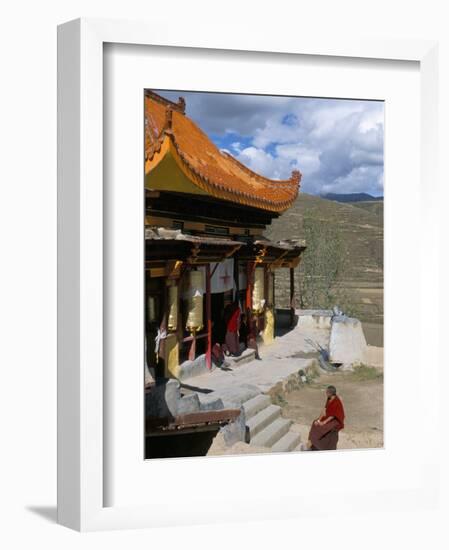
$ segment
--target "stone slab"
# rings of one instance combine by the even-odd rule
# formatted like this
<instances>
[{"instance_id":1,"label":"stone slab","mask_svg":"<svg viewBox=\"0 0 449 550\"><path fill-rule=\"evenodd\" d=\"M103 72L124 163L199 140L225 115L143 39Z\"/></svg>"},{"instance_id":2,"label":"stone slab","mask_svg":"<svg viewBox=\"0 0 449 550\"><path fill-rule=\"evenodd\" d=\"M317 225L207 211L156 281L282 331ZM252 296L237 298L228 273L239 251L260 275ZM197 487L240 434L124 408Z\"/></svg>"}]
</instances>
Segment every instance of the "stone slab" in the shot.
<instances>
[{"instance_id":1,"label":"stone slab","mask_svg":"<svg viewBox=\"0 0 449 550\"><path fill-rule=\"evenodd\" d=\"M329 362L335 364L340 364L342 369L351 369L354 365L365 363L367 356L367 345L361 322L357 319L344 316L334 316L332 322L329 345Z\"/></svg>"}]
</instances>

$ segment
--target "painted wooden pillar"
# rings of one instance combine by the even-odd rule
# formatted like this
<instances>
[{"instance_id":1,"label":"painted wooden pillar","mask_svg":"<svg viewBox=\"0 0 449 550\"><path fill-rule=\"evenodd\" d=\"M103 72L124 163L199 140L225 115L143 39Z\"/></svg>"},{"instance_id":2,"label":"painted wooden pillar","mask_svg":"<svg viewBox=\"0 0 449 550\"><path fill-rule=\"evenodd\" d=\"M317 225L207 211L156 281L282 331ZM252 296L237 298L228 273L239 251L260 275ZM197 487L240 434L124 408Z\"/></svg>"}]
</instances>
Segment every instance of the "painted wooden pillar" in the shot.
<instances>
[{"instance_id":1,"label":"painted wooden pillar","mask_svg":"<svg viewBox=\"0 0 449 550\"><path fill-rule=\"evenodd\" d=\"M206 320L207 336L206 359L206 365L209 370L212 368L212 362L211 358L212 350L212 330L211 307L211 277L210 264L206 264Z\"/></svg>"},{"instance_id":2,"label":"painted wooden pillar","mask_svg":"<svg viewBox=\"0 0 449 550\"><path fill-rule=\"evenodd\" d=\"M294 325L295 313L295 288L294 273L294 269L292 266L290 269L290 318L291 316L290 323L292 327Z\"/></svg>"},{"instance_id":3,"label":"painted wooden pillar","mask_svg":"<svg viewBox=\"0 0 449 550\"><path fill-rule=\"evenodd\" d=\"M246 308L251 310L252 308L252 299L253 283L253 279L254 265L252 262L248 262L247 265L247 279L246 300Z\"/></svg>"}]
</instances>

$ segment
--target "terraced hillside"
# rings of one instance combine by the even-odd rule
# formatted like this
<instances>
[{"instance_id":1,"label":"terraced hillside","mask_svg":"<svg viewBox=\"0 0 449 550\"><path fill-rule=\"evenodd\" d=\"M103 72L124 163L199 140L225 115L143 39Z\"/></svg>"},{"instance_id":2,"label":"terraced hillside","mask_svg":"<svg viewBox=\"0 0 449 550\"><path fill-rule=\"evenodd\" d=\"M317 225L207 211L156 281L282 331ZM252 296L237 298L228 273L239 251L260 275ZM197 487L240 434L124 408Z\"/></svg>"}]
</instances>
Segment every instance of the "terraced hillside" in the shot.
<instances>
[{"instance_id":1,"label":"terraced hillside","mask_svg":"<svg viewBox=\"0 0 449 550\"><path fill-rule=\"evenodd\" d=\"M340 233L345 245L347 259L345 273L338 285L344 292L359 317L364 323L366 333L372 329L377 336L370 338L367 333L368 340L375 340L376 345L382 345L381 338L383 319L383 201L343 203L301 193L292 207L273 223L266 233L267 237L276 240L286 238L302 238L302 221L306 212L324 223L332 223ZM279 306L287 308L289 299L289 279L288 270L278 270L276 277L276 301Z\"/></svg>"}]
</instances>

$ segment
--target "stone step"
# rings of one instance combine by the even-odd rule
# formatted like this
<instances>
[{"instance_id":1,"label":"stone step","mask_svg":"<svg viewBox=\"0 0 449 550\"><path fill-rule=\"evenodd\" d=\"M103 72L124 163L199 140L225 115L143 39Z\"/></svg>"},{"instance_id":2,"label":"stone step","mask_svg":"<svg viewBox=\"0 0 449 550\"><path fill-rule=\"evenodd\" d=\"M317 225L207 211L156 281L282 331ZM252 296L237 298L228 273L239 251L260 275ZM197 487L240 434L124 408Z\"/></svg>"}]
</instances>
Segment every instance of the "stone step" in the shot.
<instances>
[{"instance_id":1,"label":"stone step","mask_svg":"<svg viewBox=\"0 0 449 550\"><path fill-rule=\"evenodd\" d=\"M226 407L231 408L239 408L245 403L256 396L261 394L261 391L255 385L247 384L240 384L239 386L231 385L215 392L213 392L220 396L222 400Z\"/></svg>"},{"instance_id":2,"label":"stone step","mask_svg":"<svg viewBox=\"0 0 449 550\"><path fill-rule=\"evenodd\" d=\"M278 405L270 405L259 412L248 421L247 422L247 433L250 441L261 431L280 417L281 409Z\"/></svg>"},{"instance_id":3,"label":"stone step","mask_svg":"<svg viewBox=\"0 0 449 550\"><path fill-rule=\"evenodd\" d=\"M289 429L293 422L290 420L282 418L278 418L259 433L255 437L251 439L250 444L254 446L263 447L271 447L287 433Z\"/></svg>"},{"instance_id":4,"label":"stone step","mask_svg":"<svg viewBox=\"0 0 449 550\"><path fill-rule=\"evenodd\" d=\"M232 368L233 367L237 367L249 362L255 360L255 350L248 348L243 351L240 355L236 357L230 356L226 356L225 360L227 365Z\"/></svg>"},{"instance_id":5,"label":"stone step","mask_svg":"<svg viewBox=\"0 0 449 550\"><path fill-rule=\"evenodd\" d=\"M261 411L271 405L271 400L269 396L264 394L260 394L255 397L245 402L243 406L245 411L245 416L247 421Z\"/></svg>"},{"instance_id":6,"label":"stone step","mask_svg":"<svg viewBox=\"0 0 449 550\"><path fill-rule=\"evenodd\" d=\"M300 433L296 432L288 431L285 435L278 440L271 448L272 452L285 452L296 451L296 450L300 443L301 439Z\"/></svg>"}]
</instances>

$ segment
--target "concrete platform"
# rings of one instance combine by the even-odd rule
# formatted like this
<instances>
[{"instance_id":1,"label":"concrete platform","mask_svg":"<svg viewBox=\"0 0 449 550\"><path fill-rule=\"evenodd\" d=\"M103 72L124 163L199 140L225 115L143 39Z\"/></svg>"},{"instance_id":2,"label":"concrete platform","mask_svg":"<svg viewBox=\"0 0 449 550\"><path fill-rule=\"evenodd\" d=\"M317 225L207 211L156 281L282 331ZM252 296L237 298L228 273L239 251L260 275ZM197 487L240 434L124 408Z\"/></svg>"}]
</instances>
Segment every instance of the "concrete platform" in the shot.
<instances>
[{"instance_id":1,"label":"concrete platform","mask_svg":"<svg viewBox=\"0 0 449 550\"><path fill-rule=\"evenodd\" d=\"M328 348L330 331L328 329L307 328L298 326L283 336L277 338L272 345L260 347L261 360L256 360L237 366L230 366L225 369L216 368L212 371L203 373L197 376L187 377L182 380L183 385L197 388L200 400L206 395L211 396L213 392L222 399L226 406L231 403L242 403L242 390L245 394L249 392L249 385L254 393L251 397L261 393L266 393L277 384L300 370L307 370L317 353L317 345Z\"/></svg>"}]
</instances>

